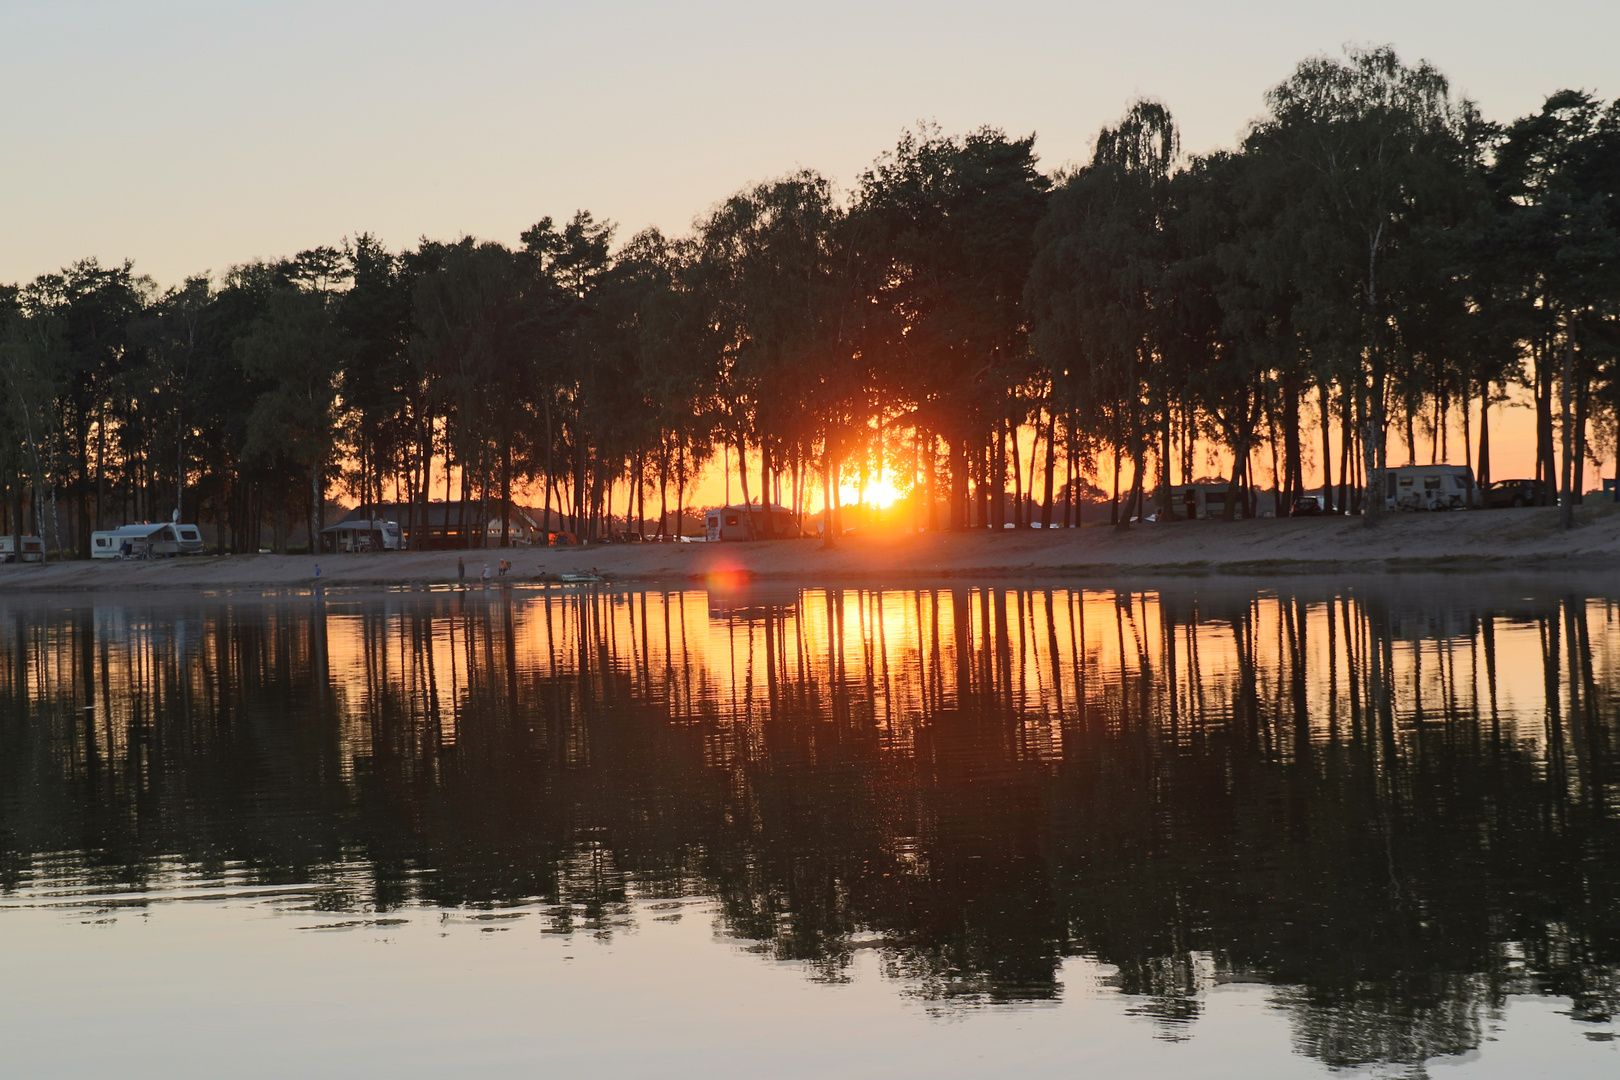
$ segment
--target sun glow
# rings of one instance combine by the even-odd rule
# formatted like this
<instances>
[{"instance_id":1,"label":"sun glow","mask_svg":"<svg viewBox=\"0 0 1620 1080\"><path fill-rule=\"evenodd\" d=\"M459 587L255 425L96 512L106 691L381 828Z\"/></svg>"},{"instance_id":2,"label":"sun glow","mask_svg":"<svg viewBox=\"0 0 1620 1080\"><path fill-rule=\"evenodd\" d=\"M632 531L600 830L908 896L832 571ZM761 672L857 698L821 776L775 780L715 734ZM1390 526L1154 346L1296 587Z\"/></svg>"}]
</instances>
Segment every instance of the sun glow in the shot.
<instances>
[{"instance_id":1,"label":"sun glow","mask_svg":"<svg viewBox=\"0 0 1620 1080\"><path fill-rule=\"evenodd\" d=\"M903 498L904 494L887 479L881 479L867 483L864 488L843 485L840 490L840 499L844 505L859 504L878 509L886 508Z\"/></svg>"}]
</instances>

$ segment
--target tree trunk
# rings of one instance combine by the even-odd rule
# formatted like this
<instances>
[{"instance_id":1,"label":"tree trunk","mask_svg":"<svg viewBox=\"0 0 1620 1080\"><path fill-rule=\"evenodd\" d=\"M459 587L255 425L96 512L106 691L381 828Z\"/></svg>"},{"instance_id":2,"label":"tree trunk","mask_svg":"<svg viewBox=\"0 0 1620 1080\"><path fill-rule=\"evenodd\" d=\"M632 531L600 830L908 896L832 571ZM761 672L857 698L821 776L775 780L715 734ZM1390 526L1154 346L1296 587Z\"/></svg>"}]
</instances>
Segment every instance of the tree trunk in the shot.
<instances>
[{"instance_id":1,"label":"tree trunk","mask_svg":"<svg viewBox=\"0 0 1620 1080\"><path fill-rule=\"evenodd\" d=\"M1018 426L1008 422L1011 450L1012 475L1014 484L1014 499L1012 521L1015 527L1022 528L1025 524L1024 498L1025 492L1021 454L1018 442ZM1033 456L1030 467L1033 471Z\"/></svg>"},{"instance_id":2,"label":"tree trunk","mask_svg":"<svg viewBox=\"0 0 1620 1080\"><path fill-rule=\"evenodd\" d=\"M1074 523L1074 508L1079 492L1074 491L1074 423L1064 424L1063 455L1063 474L1067 481L1063 485L1063 528L1070 528Z\"/></svg>"},{"instance_id":3,"label":"tree trunk","mask_svg":"<svg viewBox=\"0 0 1620 1080\"><path fill-rule=\"evenodd\" d=\"M746 466L746 444L745 437L740 431L737 436L737 448L739 456L739 476L748 527L748 539L759 539L758 526L753 509Z\"/></svg>"},{"instance_id":4,"label":"tree trunk","mask_svg":"<svg viewBox=\"0 0 1620 1080\"><path fill-rule=\"evenodd\" d=\"M835 457L832 461L832 482L831 486L832 500L832 514L830 528L832 535L841 538L843 532L842 521L841 487L837 479L841 474L841 460Z\"/></svg>"},{"instance_id":5,"label":"tree trunk","mask_svg":"<svg viewBox=\"0 0 1620 1080\"><path fill-rule=\"evenodd\" d=\"M1074 510L1080 505L1077 487L1077 473L1076 469L1077 441L1071 418L1066 425L1066 478L1063 523L1063 528L1068 529L1075 523Z\"/></svg>"},{"instance_id":6,"label":"tree trunk","mask_svg":"<svg viewBox=\"0 0 1620 1080\"><path fill-rule=\"evenodd\" d=\"M1304 490L1303 469L1303 448L1301 436L1302 421L1300 405L1305 391L1296 383L1290 389L1283 403L1284 409L1283 423L1285 486L1283 502L1277 512L1279 517L1286 517Z\"/></svg>"},{"instance_id":7,"label":"tree trunk","mask_svg":"<svg viewBox=\"0 0 1620 1080\"><path fill-rule=\"evenodd\" d=\"M951 492L950 501L950 528L954 531L963 531L969 527L967 508L968 502L966 438L958 436L949 443Z\"/></svg>"},{"instance_id":8,"label":"tree trunk","mask_svg":"<svg viewBox=\"0 0 1620 1080\"><path fill-rule=\"evenodd\" d=\"M1271 458L1273 485L1273 517L1283 517L1282 502L1286 464L1279 465L1278 446L1279 442L1275 409L1267 408L1268 441Z\"/></svg>"},{"instance_id":9,"label":"tree trunk","mask_svg":"<svg viewBox=\"0 0 1620 1080\"><path fill-rule=\"evenodd\" d=\"M1137 514L1143 490L1143 474L1145 463L1145 447L1139 439L1136 444L1132 460L1133 478L1124 510L1115 526L1117 530L1124 531L1129 530L1131 518Z\"/></svg>"},{"instance_id":10,"label":"tree trunk","mask_svg":"<svg viewBox=\"0 0 1620 1080\"><path fill-rule=\"evenodd\" d=\"M512 473L511 450L510 441L503 447L501 500L502 530L500 547L505 549L510 547L511 489Z\"/></svg>"},{"instance_id":11,"label":"tree trunk","mask_svg":"<svg viewBox=\"0 0 1620 1080\"><path fill-rule=\"evenodd\" d=\"M1120 447L1116 444L1113 448L1112 473L1112 494L1110 504L1110 523L1115 526L1120 524L1119 504L1119 473L1121 457Z\"/></svg>"},{"instance_id":12,"label":"tree trunk","mask_svg":"<svg viewBox=\"0 0 1620 1080\"><path fill-rule=\"evenodd\" d=\"M1476 503L1472 451L1472 438L1468 382L1465 378L1462 382L1463 396L1461 413L1463 426L1463 441L1465 456L1465 463L1470 479L1469 486L1465 494L1465 504L1468 509L1473 509Z\"/></svg>"},{"instance_id":13,"label":"tree trunk","mask_svg":"<svg viewBox=\"0 0 1620 1080\"><path fill-rule=\"evenodd\" d=\"M677 439L676 477L677 494L674 536L678 542L683 530L685 477L685 459L684 450Z\"/></svg>"},{"instance_id":14,"label":"tree trunk","mask_svg":"<svg viewBox=\"0 0 1620 1080\"><path fill-rule=\"evenodd\" d=\"M1365 521L1370 524L1376 524L1384 515L1386 494L1385 487L1384 445L1385 439L1384 381L1381 372L1375 372L1372 389L1368 397L1361 434L1366 483L1362 509Z\"/></svg>"},{"instance_id":15,"label":"tree trunk","mask_svg":"<svg viewBox=\"0 0 1620 1080\"><path fill-rule=\"evenodd\" d=\"M997 424L986 445L985 480L989 486L989 504L985 522L988 527L1000 531L1006 522L1005 490L1007 474L1006 441L1006 421Z\"/></svg>"},{"instance_id":16,"label":"tree trunk","mask_svg":"<svg viewBox=\"0 0 1620 1080\"><path fill-rule=\"evenodd\" d=\"M1587 442L1586 431L1591 391L1589 378L1583 377L1577 379L1575 392L1575 429L1573 455L1574 459L1574 473L1572 490L1574 504L1579 505L1583 504L1585 486L1584 473L1587 451Z\"/></svg>"},{"instance_id":17,"label":"tree trunk","mask_svg":"<svg viewBox=\"0 0 1620 1080\"><path fill-rule=\"evenodd\" d=\"M937 438L931 430L923 434L920 458L924 468L923 485L923 496L927 503L924 518L928 532L938 532L937 485Z\"/></svg>"},{"instance_id":18,"label":"tree trunk","mask_svg":"<svg viewBox=\"0 0 1620 1080\"><path fill-rule=\"evenodd\" d=\"M823 515L823 548L835 547L836 539L832 501L834 492L832 455L830 449L824 454L822 472L824 504Z\"/></svg>"},{"instance_id":19,"label":"tree trunk","mask_svg":"<svg viewBox=\"0 0 1620 1080\"><path fill-rule=\"evenodd\" d=\"M1339 472L1340 479L1338 509L1342 513L1347 513L1351 510L1354 467L1352 457L1352 448L1354 443L1352 413L1352 404L1345 396L1341 387L1340 447Z\"/></svg>"},{"instance_id":20,"label":"tree trunk","mask_svg":"<svg viewBox=\"0 0 1620 1080\"><path fill-rule=\"evenodd\" d=\"M1324 377L1318 384L1322 444L1323 480L1322 487L1324 512L1334 513L1335 505L1332 476L1333 476L1331 451L1331 421L1328 395L1327 382Z\"/></svg>"},{"instance_id":21,"label":"tree trunk","mask_svg":"<svg viewBox=\"0 0 1620 1080\"><path fill-rule=\"evenodd\" d=\"M1222 521L1231 522L1236 519L1237 505L1244 470L1246 466L1248 451L1247 443L1240 440L1233 445L1233 465L1222 511Z\"/></svg>"},{"instance_id":22,"label":"tree trunk","mask_svg":"<svg viewBox=\"0 0 1620 1080\"><path fill-rule=\"evenodd\" d=\"M320 479L321 471L318 463L312 466L311 480L312 486L311 490L312 500L308 531L309 541L309 550L312 555L318 553L318 528L322 527L319 521L321 514L321 488Z\"/></svg>"},{"instance_id":23,"label":"tree trunk","mask_svg":"<svg viewBox=\"0 0 1620 1080\"><path fill-rule=\"evenodd\" d=\"M1056 455L1056 412L1049 412L1047 426L1047 442L1044 481L1044 494L1041 521L1043 529L1050 529L1052 525Z\"/></svg>"},{"instance_id":24,"label":"tree trunk","mask_svg":"<svg viewBox=\"0 0 1620 1080\"><path fill-rule=\"evenodd\" d=\"M1548 354L1553 346L1545 339L1538 349L1533 350L1536 364L1535 389L1537 420L1537 457L1538 505L1546 506L1555 486L1557 476L1553 435L1552 398L1552 372Z\"/></svg>"},{"instance_id":25,"label":"tree trunk","mask_svg":"<svg viewBox=\"0 0 1620 1080\"><path fill-rule=\"evenodd\" d=\"M762 534L764 538L775 539L774 519L771 508L772 486L772 458L768 440L762 437L760 443L761 454L760 471L762 511Z\"/></svg>"},{"instance_id":26,"label":"tree trunk","mask_svg":"<svg viewBox=\"0 0 1620 1080\"><path fill-rule=\"evenodd\" d=\"M1560 488L1559 513L1560 528L1568 530L1574 527L1573 476L1573 459L1574 423L1572 404L1573 384L1573 331L1566 327L1562 385L1561 390L1561 439L1563 459Z\"/></svg>"},{"instance_id":27,"label":"tree trunk","mask_svg":"<svg viewBox=\"0 0 1620 1080\"><path fill-rule=\"evenodd\" d=\"M669 475L669 458L667 446L661 447L660 462L660 482L659 486L660 504L659 535L665 537L670 535L668 528L668 510L667 491ZM549 498L548 500L548 515L549 513Z\"/></svg>"},{"instance_id":28,"label":"tree trunk","mask_svg":"<svg viewBox=\"0 0 1620 1080\"><path fill-rule=\"evenodd\" d=\"M1174 496L1171 471L1172 455L1170 408L1168 403L1163 412L1160 430L1159 476L1159 503L1158 510L1160 523L1170 524L1175 520L1174 509Z\"/></svg>"},{"instance_id":29,"label":"tree trunk","mask_svg":"<svg viewBox=\"0 0 1620 1080\"><path fill-rule=\"evenodd\" d=\"M104 527L106 491L105 463L106 425L106 410L103 406L99 411L97 425L96 504L95 527L98 531Z\"/></svg>"}]
</instances>

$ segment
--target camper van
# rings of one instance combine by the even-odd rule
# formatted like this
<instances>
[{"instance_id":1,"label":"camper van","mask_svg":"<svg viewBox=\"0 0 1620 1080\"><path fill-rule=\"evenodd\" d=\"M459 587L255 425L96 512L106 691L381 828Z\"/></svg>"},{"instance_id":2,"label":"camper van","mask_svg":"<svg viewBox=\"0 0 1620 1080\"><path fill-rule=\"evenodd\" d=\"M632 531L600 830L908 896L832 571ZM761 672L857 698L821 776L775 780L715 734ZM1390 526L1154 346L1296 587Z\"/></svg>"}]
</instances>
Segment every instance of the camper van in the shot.
<instances>
[{"instance_id":1,"label":"camper van","mask_svg":"<svg viewBox=\"0 0 1620 1080\"><path fill-rule=\"evenodd\" d=\"M371 518L358 519L348 519L322 530L321 539L322 550L334 553L389 551L403 550L404 544L400 527L397 522Z\"/></svg>"},{"instance_id":2,"label":"camper van","mask_svg":"<svg viewBox=\"0 0 1620 1080\"><path fill-rule=\"evenodd\" d=\"M45 558L45 546L42 537L25 535L21 537L21 555L19 560L18 554L13 545L15 539L11 533L0 535L0 563L29 562L43 562Z\"/></svg>"},{"instance_id":3,"label":"camper van","mask_svg":"<svg viewBox=\"0 0 1620 1080\"><path fill-rule=\"evenodd\" d=\"M1218 519L1224 517L1230 485L1223 482L1199 482L1199 483L1172 486L1172 513L1176 519ZM1242 518L1247 516L1240 492L1235 496L1238 500L1235 510L1235 517ZM1150 514L1158 508L1158 490L1152 493L1148 505Z\"/></svg>"},{"instance_id":4,"label":"camper van","mask_svg":"<svg viewBox=\"0 0 1620 1080\"><path fill-rule=\"evenodd\" d=\"M174 555L202 554L204 546L198 526L184 523L128 525L115 530L98 530L91 534L91 558L96 559L117 559L123 557L166 557Z\"/></svg>"},{"instance_id":5,"label":"camper van","mask_svg":"<svg viewBox=\"0 0 1620 1080\"><path fill-rule=\"evenodd\" d=\"M770 508L770 530L767 534L765 508L757 505L731 505L708 510L705 517L706 541L713 542L796 537L800 535L798 518L790 508L773 503Z\"/></svg>"},{"instance_id":6,"label":"camper van","mask_svg":"<svg viewBox=\"0 0 1620 1080\"><path fill-rule=\"evenodd\" d=\"M165 558L181 555L183 550L178 531L182 526L163 523L157 524L145 523L124 526L109 533L98 532L92 534L92 556L99 558ZM108 540L108 544L99 543L101 539Z\"/></svg>"},{"instance_id":7,"label":"camper van","mask_svg":"<svg viewBox=\"0 0 1620 1080\"><path fill-rule=\"evenodd\" d=\"M1468 466L1438 465L1406 465L1386 470L1386 510L1429 511L1464 509L1469 504L1468 494L1474 487L1473 473Z\"/></svg>"}]
</instances>

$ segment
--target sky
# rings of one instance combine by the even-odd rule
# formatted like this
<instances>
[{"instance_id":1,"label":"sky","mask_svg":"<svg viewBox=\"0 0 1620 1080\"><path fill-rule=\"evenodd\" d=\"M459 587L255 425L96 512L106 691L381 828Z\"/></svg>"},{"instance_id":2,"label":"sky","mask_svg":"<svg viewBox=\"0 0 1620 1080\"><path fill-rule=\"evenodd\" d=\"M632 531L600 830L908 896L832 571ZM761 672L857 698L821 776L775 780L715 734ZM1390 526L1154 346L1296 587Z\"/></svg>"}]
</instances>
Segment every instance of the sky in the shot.
<instances>
[{"instance_id":1,"label":"sky","mask_svg":"<svg viewBox=\"0 0 1620 1080\"><path fill-rule=\"evenodd\" d=\"M919 121L956 133L991 124L1017 136L1034 132L1044 168L1086 159L1097 131L1143 95L1164 101L1180 124L1184 149L1193 154L1233 145L1262 107L1262 95L1306 56L1337 53L1347 44L1393 44L1406 61L1430 60L1491 119L1512 120L1564 86L1620 96L1620 2L1366 2L1345 5L1169 1L1114 3L828 1L820 4L419 2L415 1L0 2L0 283L19 282L91 255L109 264L127 259L162 286L370 232L392 247L469 235L510 243L541 216L566 217L581 207L617 223L621 240L650 225L678 235L709 207L744 186L807 166L848 190L870 162ZM1521 408L1494 430L1493 474L1534 469Z\"/></svg>"},{"instance_id":2,"label":"sky","mask_svg":"<svg viewBox=\"0 0 1620 1080\"><path fill-rule=\"evenodd\" d=\"M819 4L411 2L0 2L0 282L20 281L86 256L133 262L161 284L370 232L394 247L469 234L510 243L534 220L586 208L619 224L621 239L650 224L678 233L709 206L746 184L812 166L845 187L908 126L927 119L954 133L989 124L1019 135L1034 132L1045 167L1086 158L1095 132L1143 94L1167 103L1193 153L1231 145L1261 108L1262 93L1308 54L1335 53L1346 43L1393 43L1406 60L1430 59L1496 120L1522 115L1563 85L1620 94L1620 5L1611 2L1282 4L1158 3L823 3Z\"/></svg>"}]
</instances>

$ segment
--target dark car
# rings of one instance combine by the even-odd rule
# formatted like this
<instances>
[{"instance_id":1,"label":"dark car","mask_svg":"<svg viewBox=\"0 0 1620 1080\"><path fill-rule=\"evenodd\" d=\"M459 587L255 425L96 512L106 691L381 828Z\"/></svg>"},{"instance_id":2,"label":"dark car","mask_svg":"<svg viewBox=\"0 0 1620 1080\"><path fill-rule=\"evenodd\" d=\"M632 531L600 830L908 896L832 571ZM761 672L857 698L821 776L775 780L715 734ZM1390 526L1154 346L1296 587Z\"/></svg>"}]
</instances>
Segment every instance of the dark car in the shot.
<instances>
[{"instance_id":1,"label":"dark car","mask_svg":"<svg viewBox=\"0 0 1620 1080\"><path fill-rule=\"evenodd\" d=\"M1325 513L1319 496L1303 495L1295 499L1290 512L1290 516L1318 516Z\"/></svg>"},{"instance_id":2,"label":"dark car","mask_svg":"<svg viewBox=\"0 0 1620 1080\"><path fill-rule=\"evenodd\" d=\"M1539 484L1534 479L1507 479L1493 482L1484 487L1482 494L1486 508L1521 507L1536 504L1539 494Z\"/></svg>"}]
</instances>

